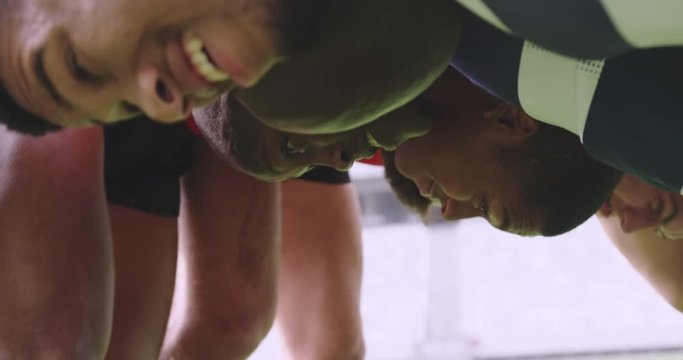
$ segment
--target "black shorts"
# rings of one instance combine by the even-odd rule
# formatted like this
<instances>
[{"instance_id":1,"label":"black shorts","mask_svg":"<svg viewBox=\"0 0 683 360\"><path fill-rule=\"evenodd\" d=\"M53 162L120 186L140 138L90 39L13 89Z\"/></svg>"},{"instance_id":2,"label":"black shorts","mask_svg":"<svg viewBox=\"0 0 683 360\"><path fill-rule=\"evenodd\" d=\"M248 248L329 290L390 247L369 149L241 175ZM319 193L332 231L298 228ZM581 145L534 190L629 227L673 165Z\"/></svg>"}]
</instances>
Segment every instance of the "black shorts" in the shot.
<instances>
[{"instance_id":1,"label":"black shorts","mask_svg":"<svg viewBox=\"0 0 683 360\"><path fill-rule=\"evenodd\" d=\"M345 184L350 182L349 172L341 172L329 167L319 166L315 167L306 173L300 176L298 179L317 182L332 184Z\"/></svg>"},{"instance_id":2,"label":"black shorts","mask_svg":"<svg viewBox=\"0 0 683 360\"><path fill-rule=\"evenodd\" d=\"M105 186L108 203L135 209L149 213L167 217L177 217L179 212L180 196L179 179L191 168L193 157L193 145L197 138L184 123L168 125L156 123L146 119L136 119L105 127Z\"/></svg>"},{"instance_id":3,"label":"black shorts","mask_svg":"<svg viewBox=\"0 0 683 360\"><path fill-rule=\"evenodd\" d=\"M194 143L200 139L189 130L185 123L167 125L156 123L146 119L135 119L104 128L105 140L105 184L107 199L110 204L131 208L152 214L167 217L178 217L180 202L180 178L192 167ZM325 167L317 167L300 177L300 179L334 184L341 184L351 182L348 173Z\"/></svg>"}]
</instances>

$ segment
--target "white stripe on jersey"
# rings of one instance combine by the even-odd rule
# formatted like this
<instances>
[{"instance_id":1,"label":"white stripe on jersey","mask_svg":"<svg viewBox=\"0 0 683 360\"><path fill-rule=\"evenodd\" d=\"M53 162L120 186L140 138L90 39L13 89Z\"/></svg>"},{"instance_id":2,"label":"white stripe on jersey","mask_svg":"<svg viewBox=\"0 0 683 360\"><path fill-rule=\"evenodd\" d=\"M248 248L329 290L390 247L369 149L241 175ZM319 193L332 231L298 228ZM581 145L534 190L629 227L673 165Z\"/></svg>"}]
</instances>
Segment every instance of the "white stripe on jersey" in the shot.
<instances>
[{"instance_id":1,"label":"white stripe on jersey","mask_svg":"<svg viewBox=\"0 0 683 360\"><path fill-rule=\"evenodd\" d=\"M522 51L518 76L518 95L522 108L531 116L542 121L565 129L577 135L582 138L590 106L602 72L604 60L581 60L568 57L552 52L532 43L527 41Z\"/></svg>"},{"instance_id":2,"label":"white stripe on jersey","mask_svg":"<svg viewBox=\"0 0 683 360\"><path fill-rule=\"evenodd\" d=\"M679 0L600 0L608 16L617 30L624 40L633 46L639 48L650 47L683 45L683 1Z\"/></svg>"},{"instance_id":3,"label":"white stripe on jersey","mask_svg":"<svg viewBox=\"0 0 683 360\"><path fill-rule=\"evenodd\" d=\"M510 30L499 18L484 2L483 0L455 0L460 4L468 9L482 19L486 21L490 24L503 31L507 33L512 33Z\"/></svg>"}]
</instances>

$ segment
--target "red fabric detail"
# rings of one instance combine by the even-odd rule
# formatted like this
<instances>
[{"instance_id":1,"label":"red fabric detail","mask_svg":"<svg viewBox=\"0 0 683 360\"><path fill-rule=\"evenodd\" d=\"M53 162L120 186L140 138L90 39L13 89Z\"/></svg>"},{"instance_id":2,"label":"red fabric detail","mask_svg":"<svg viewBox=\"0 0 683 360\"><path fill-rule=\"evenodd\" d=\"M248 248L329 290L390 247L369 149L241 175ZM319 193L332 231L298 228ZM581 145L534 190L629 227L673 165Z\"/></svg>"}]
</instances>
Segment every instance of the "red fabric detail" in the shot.
<instances>
[{"instance_id":1,"label":"red fabric detail","mask_svg":"<svg viewBox=\"0 0 683 360\"><path fill-rule=\"evenodd\" d=\"M359 162L372 165L383 166L384 164L383 159L381 153L382 152L378 150L371 158L367 159L363 159L359 160Z\"/></svg>"},{"instance_id":2,"label":"red fabric detail","mask_svg":"<svg viewBox=\"0 0 683 360\"><path fill-rule=\"evenodd\" d=\"M190 115L185 121L185 123L187 127L190 131L191 132L198 137L202 137L201 133L199 129L193 116L194 115Z\"/></svg>"}]
</instances>

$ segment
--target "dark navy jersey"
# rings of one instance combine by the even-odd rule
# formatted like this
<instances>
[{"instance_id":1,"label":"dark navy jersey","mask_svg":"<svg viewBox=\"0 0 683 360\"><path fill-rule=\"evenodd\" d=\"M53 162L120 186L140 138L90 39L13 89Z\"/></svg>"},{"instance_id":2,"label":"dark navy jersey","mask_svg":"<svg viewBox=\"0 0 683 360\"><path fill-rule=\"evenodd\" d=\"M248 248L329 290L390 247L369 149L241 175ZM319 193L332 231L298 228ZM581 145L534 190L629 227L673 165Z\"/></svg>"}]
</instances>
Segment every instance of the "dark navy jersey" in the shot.
<instances>
[{"instance_id":1,"label":"dark navy jersey","mask_svg":"<svg viewBox=\"0 0 683 360\"><path fill-rule=\"evenodd\" d=\"M562 127L580 136L585 147L590 154L609 165L640 177L653 184L678 193L683 193L683 121L680 109L683 97L683 48L673 47L632 51L624 55L604 60L584 60L566 57L546 50L528 41L521 40L504 32L471 14L465 14L461 40L451 64L475 82L503 100L520 106L531 116L543 122Z\"/></svg>"},{"instance_id":2,"label":"dark navy jersey","mask_svg":"<svg viewBox=\"0 0 683 360\"><path fill-rule=\"evenodd\" d=\"M683 45L683 1L671 0L455 0L493 25L561 54L580 58L593 59L615 57L634 49L655 47Z\"/></svg>"}]
</instances>

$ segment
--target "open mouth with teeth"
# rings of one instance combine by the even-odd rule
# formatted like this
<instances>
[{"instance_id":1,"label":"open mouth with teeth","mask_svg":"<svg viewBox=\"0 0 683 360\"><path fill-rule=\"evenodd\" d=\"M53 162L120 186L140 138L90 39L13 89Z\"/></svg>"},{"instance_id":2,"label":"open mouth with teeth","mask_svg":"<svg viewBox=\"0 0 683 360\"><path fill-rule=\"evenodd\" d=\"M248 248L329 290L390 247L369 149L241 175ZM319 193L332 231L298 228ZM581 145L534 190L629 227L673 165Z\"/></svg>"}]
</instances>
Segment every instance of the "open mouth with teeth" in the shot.
<instances>
[{"instance_id":1,"label":"open mouth with teeth","mask_svg":"<svg viewBox=\"0 0 683 360\"><path fill-rule=\"evenodd\" d=\"M192 32L187 31L182 34L182 47L184 51L184 54L193 66L196 73L200 76L208 83L216 83L228 80L230 77L227 73L219 69L212 60L202 40Z\"/></svg>"}]
</instances>

